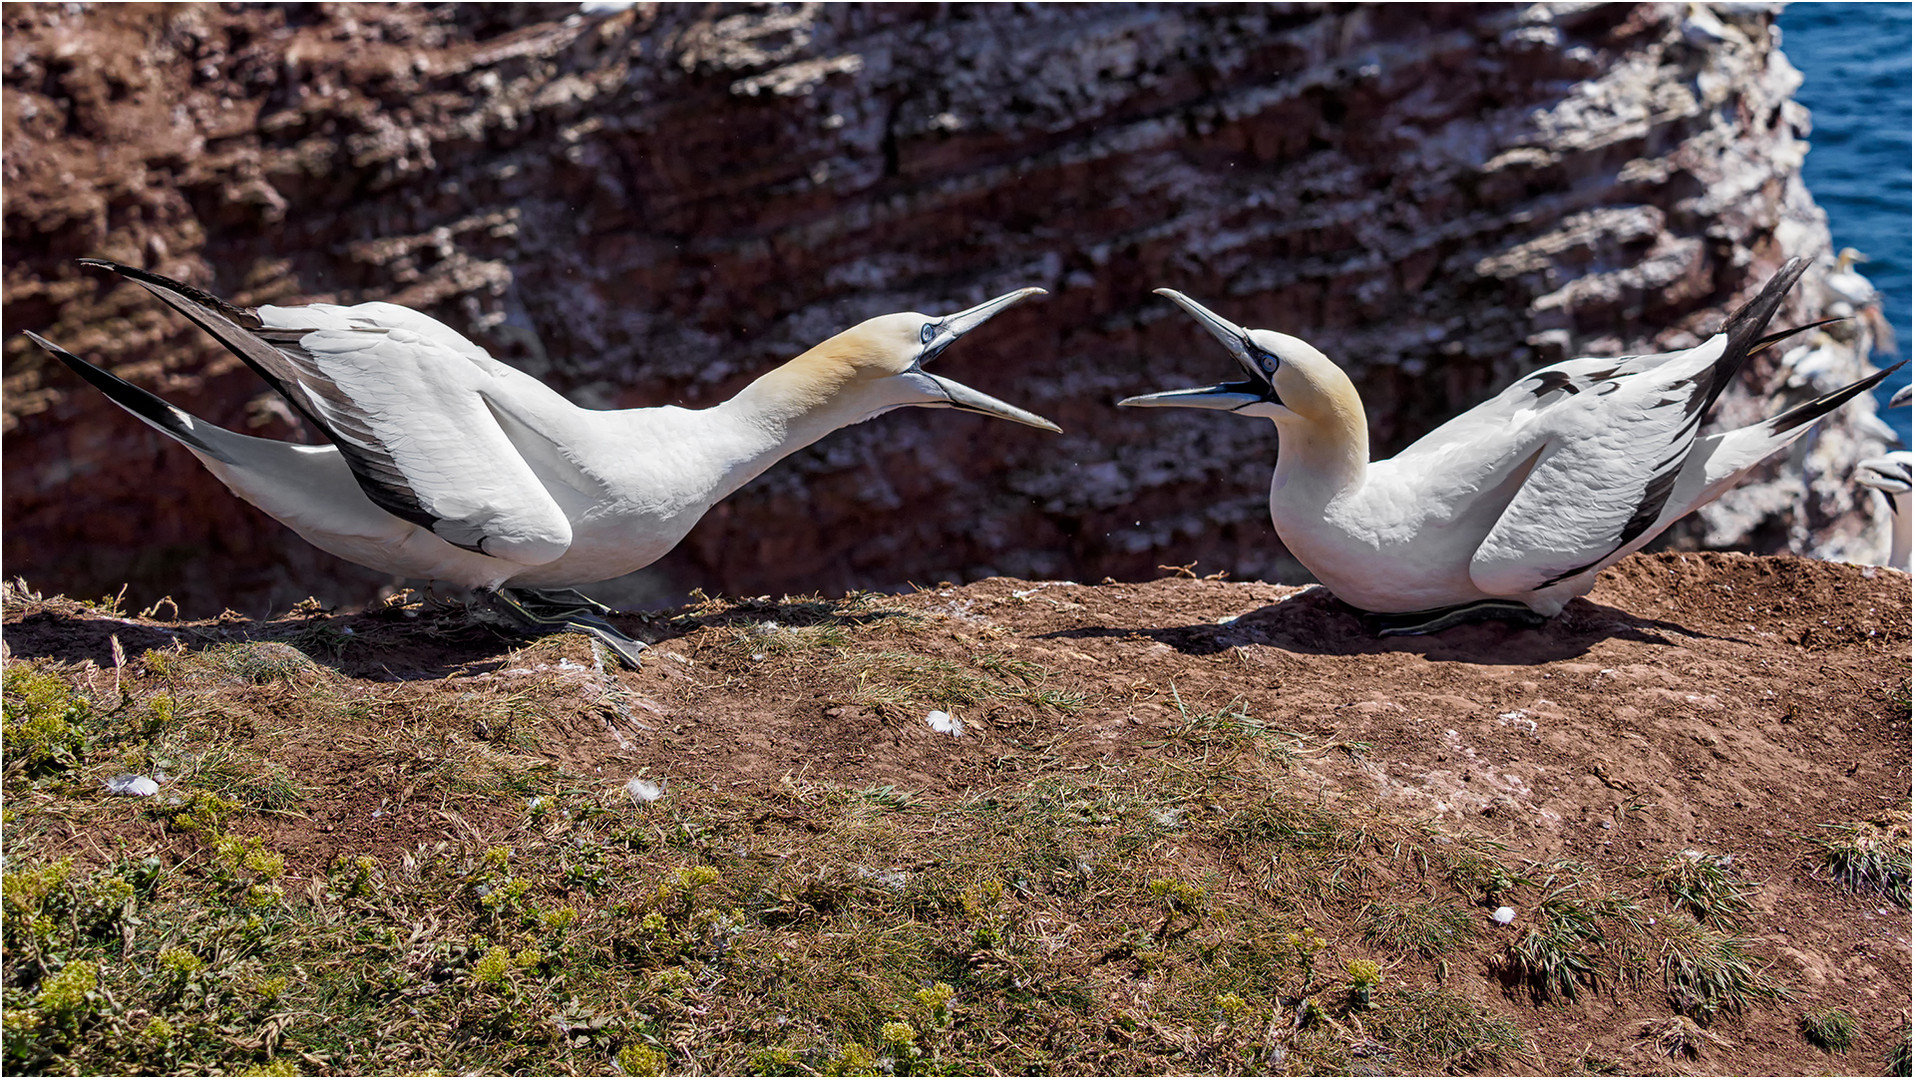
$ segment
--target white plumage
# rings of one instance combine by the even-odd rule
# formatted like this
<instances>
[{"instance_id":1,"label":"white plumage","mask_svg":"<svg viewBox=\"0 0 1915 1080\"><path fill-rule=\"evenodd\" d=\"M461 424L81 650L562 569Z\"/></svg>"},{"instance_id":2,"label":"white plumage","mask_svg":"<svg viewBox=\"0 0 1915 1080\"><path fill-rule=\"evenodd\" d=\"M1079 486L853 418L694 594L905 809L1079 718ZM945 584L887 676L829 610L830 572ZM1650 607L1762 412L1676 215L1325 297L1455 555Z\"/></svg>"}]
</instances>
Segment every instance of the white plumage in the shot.
<instances>
[{"instance_id":1,"label":"white plumage","mask_svg":"<svg viewBox=\"0 0 1915 1080\"><path fill-rule=\"evenodd\" d=\"M332 441L312 447L246 436L205 423L36 336L39 343L133 414L180 442L234 492L327 552L382 572L485 590L568 587L606 580L644 567L668 552L711 506L785 456L836 429L906 405L959 408L1056 431L1048 421L922 368L958 337L1040 289L1022 289L945 318L903 312L863 322L761 377L724 404L697 411L672 406L604 411L584 409L422 313L388 303L242 309L160 275L86 259L134 279L237 353ZM575 597L558 613L590 630L589 601ZM552 626L514 603L515 613Z\"/></svg>"},{"instance_id":2,"label":"white plumage","mask_svg":"<svg viewBox=\"0 0 1915 1080\"><path fill-rule=\"evenodd\" d=\"M1426 435L1390 460L1370 462L1363 404L1344 372L1310 345L1286 334L1240 328L1173 290L1158 290L1192 315L1233 354L1250 378L1241 382L1132 397L1124 405L1199 407L1269 418L1280 433L1270 499L1273 523L1287 549L1341 600L1372 615L1385 632L1425 632L1482 614L1556 615L1568 600L1592 588L1597 572L1650 542L1673 521L1716 498L1761 460L1802 435L1817 418L1881 380L1882 372L1750 427L1702 437L1699 426L1748 353L1787 334L1762 337L1762 330L1807 264L1799 259L1784 268L1712 338L1689 350L1642 356L1572 359L1539 370Z\"/></svg>"}]
</instances>

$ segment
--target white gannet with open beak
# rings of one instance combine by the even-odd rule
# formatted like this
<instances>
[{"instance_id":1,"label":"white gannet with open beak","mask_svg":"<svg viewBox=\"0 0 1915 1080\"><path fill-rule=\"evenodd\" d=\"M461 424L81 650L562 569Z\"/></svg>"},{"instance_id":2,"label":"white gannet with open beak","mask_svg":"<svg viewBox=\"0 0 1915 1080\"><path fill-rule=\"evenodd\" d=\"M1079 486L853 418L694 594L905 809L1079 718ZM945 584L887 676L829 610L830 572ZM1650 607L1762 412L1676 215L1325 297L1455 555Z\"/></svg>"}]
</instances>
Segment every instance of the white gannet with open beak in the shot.
<instances>
[{"instance_id":1,"label":"white gannet with open beak","mask_svg":"<svg viewBox=\"0 0 1915 1080\"><path fill-rule=\"evenodd\" d=\"M1912 490L1915 484L1915 451L1899 450L1856 463L1854 481L1881 492L1888 502L1891 514L1891 549L1886 565L1906 571L1911 570L1911 544ZM1911 400L1911 387L1904 386L1890 400L1890 408L1906 408Z\"/></svg>"},{"instance_id":2,"label":"white gannet with open beak","mask_svg":"<svg viewBox=\"0 0 1915 1080\"><path fill-rule=\"evenodd\" d=\"M39 337L29 336L135 416L186 446L230 490L327 552L378 571L463 585L532 630L570 629L594 635L635 667L641 646L601 618L609 610L569 590L641 569L673 548L711 506L787 455L838 429L907 405L956 408L1058 432L1051 422L923 368L959 337L1041 289L1021 289L952 315L890 314L851 327L757 379L727 402L699 411L670 406L601 411L582 408L428 316L387 302L244 309L151 272L87 258L139 283L237 354L332 442L302 445L241 435L200 420Z\"/></svg>"},{"instance_id":3,"label":"white gannet with open beak","mask_svg":"<svg viewBox=\"0 0 1915 1080\"><path fill-rule=\"evenodd\" d=\"M1790 262L1714 336L1694 348L1656 355L1573 359L1543 368L1423 437L1392 459L1371 463L1364 406L1346 373L1309 344L1286 334L1241 328L1173 290L1157 290L1193 316L1230 351L1248 377L1245 381L1131 397L1123 405L1217 409L1275 421L1280 439L1270 501L1273 522L1283 543L1337 598L1367 614L1366 622L1380 633L1427 633L1473 618L1508 618L1537 623L1592 587L1599 571L1643 546L1675 520L1716 498L1764 458L1802 435L1815 420L1882 380L1884 371L1747 428L1701 437L1700 424L1750 352L1796 331L1762 337L1763 329L1808 262Z\"/></svg>"}]
</instances>

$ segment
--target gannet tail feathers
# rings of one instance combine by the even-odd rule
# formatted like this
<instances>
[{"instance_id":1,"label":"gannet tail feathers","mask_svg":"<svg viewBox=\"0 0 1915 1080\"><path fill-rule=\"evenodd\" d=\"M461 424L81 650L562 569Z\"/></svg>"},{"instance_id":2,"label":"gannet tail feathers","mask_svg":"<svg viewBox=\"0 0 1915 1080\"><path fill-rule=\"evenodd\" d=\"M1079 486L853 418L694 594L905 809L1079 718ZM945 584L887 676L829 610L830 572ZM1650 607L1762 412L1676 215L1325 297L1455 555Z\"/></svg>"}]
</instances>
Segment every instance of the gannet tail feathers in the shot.
<instances>
[{"instance_id":1,"label":"gannet tail feathers","mask_svg":"<svg viewBox=\"0 0 1915 1080\"><path fill-rule=\"evenodd\" d=\"M1788 293L1810 265L1809 260L1799 257L1791 260L1772 276L1759 292L1726 320L1720 332L1728 337L1723 353L1715 365L1713 380L1699 411L1706 416L1715 402L1733 381L1747 357L1763 340L1763 332Z\"/></svg>"},{"instance_id":2,"label":"gannet tail feathers","mask_svg":"<svg viewBox=\"0 0 1915 1080\"><path fill-rule=\"evenodd\" d=\"M1671 520L1712 501L1762 460L1802 437L1820 419L1849 401L1869 391L1904 364L1897 364L1840 389L1798 405L1766 421L1705 438L1697 452L1705 456L1701 490L1683 500L1682 509Z\"/></svg>"},{"instance_id":3,"label":"gannet tail feathers","mask_svg":"<svg viewBox=\"0 0 1915 1080\"><path fill-rule=\"evenodd\" d=\"M79 357L32 332L26 331L28 337L106 395L110 400L149 425L194 450L226 464L234 464L233 457L208 437L209 431L224 431L198 419L149 392Z\"/></svg>"},{"instance_id":4,"label":"gannet tail feathers","mask_svg":"<svg viewBox=\"0 0 1915 1080\"><path fill-rule=\"evenodd\" d=\"M1825 415L1854 398L1869 391L1907 363L1903 361L1840 389L1796 406L1761 424L1740 430L1765 430L1771 438L1780 437L1784 439L1783 445L1797 438L1811 425Z\"/></svg>"}]
</instances>

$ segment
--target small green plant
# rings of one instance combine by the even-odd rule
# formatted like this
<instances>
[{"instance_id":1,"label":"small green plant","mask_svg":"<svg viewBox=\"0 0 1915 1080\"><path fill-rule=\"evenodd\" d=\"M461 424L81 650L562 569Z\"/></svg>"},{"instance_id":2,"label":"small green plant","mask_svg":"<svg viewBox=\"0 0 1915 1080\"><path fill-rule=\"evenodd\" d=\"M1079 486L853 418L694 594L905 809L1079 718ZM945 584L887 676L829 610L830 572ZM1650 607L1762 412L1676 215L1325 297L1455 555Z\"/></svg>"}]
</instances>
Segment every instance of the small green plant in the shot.
<instances>
[{"instance_id":1,"label":"small green plant","mask_svg":"<svg viewBox=\"0 0 1915 1080\"><path fill-rule=\"evenodd\" d=\"M1829 1052L1844 1052L1851 1047L1859 1031L1859 1023L1853 1015L1839 1008L1827 1007L1807 1011L1802 1018L1803 1035L1814 1045Z\"/></svg>"},{"instance_id":2,"label":"small green plant","mask_svg":"<svg viewBox=\"0 0 1915 1080\"><path fill-rule=\"evenodd\" d=\"M636 1043L628 1043L616 1054L616 1063L621 1071L627 1076L659 1076L665 1074L667 1059L663 1051Z\"/></svg>"},{"instance_id":3,"label":"small green plant","mask_svg":"<svg viewBox=\"0 0 1915 1080\"><path fill-rule=\"evenodd\" d=\"M1316 974L1314 966L1317 955L1328 946L1328 941L1307 925L1285 936L1284 943L1294 956L1297 964L1304 974L1300 994L1307 996L1315 982Z\"/></svg>"},{"instance_id":4,"label":"small green plant","mask_svg":"<svg viewBox=\"0 0 1915 1080\"><path fill-rule=\"evenodd\" d=\"M1900 1039L1890 1047L1885 1056L1885 1075L1896 1076L1911 1076L1911 1038L1908 1032L1904 1031Z\"/></svg>"},{"instance_id":5,"label":"small green plant","mask_svg":"<svg viewBox=\"0 0 1915 1080\"><path fill-rule=\"evenodd\" d=\"M17 660L8 664L3 678L4 692L0 694L0 743L4 743L7 766L32 774L67 768L77 763L88 742L83 725L91 712L88 700L77 695L64 679Z\"/></svg>"},{"instance_id":6,"label":"small green plant","mask_svg":"<svg viewBox=\"0 0 1915 1080\"><path fill-rule=\"evenodd\" d=\"M847 1041L841 1045L837 1053L821 1070L824 1075L841 1076L871 1076L879 1074L877 1057L859 1041Z\"/></svg>"},{"instance_id":7,"label":"small green plant","mask_svg":"<svg viewBox=\"0 0 1915 1080\"><path fill-rule=\"evenodd\" d=\"M1350 979L1350 991L1353 1002L1360 1008L1368 1008L1371 1003L1372 994L1381 977L1381 967L1375 960L1358 958L1345 961L1345 970Z\"/></svg>"},{"instance_id":8,"label":"small green plant","mask_svg":"<svg viewBox=\"0 0 1915 1080\"><path fill-rule=\"evenodd\" d=\"M749 1068L751 1076L791 1076L800 1075L798 1054L788 1048L767 1048L755 1052L751 1058Z\"/></svg>"},{"instance_id":9,"label":"small green plant","mask_svg":"<svg viewBox=\"0 0 1915 1080\"><path fill-rule=\"evenodd\" d=\"M245 809L241 804L210 792L201 790L193 792L182 809L173 815L171 822L174 828L210 839L218 839L227 821Z\"/></svg>"},{"instance_id":10,"label":"small green plant","mask_svg":"<svg viewBox=\"0 0 1915 1080\"><path fill-rule=\"evenodd\" d=\"M1665 859L1652 875L1667 894L1674 909L1687 912L1700 922L1726 930L1736 925L1751 909L1746 884L1731 869L1732 857L1724 855L1712 856L1693 850L1683 850Z\"/></svg>"},{"instance_id":11,"label":"small green plant","mask_svg":"<svg viewBox=\"0 0 1915 1080\"><path fill-rule=\"evenodd\" d=\"M1811 838L1820 850L1822 862L1837 882L1853 891L1879 894L1905 907L1910 903L1911 862L1909 825L1905 820L1885 824L1866 822L1823 825L1825 835Z\"/></svg>"},{"instance_id":12,"label":"small green plant","mask_svg":"<svg viewBox=\"0 0 1915 1080\"><path fill-rule=\"evenodd\" d=\"M956 995L953 987L948 982L938 981L930 987L920 989L914 993L915 1002L929 1014L933 1024L937 1027L948 1027L952 1020L952 1006Z\"/></svg>"},{"instance_id":13,"label":"small green plant","mask_svg":"<svg viewBox=\"0 0 1915 1080\"><path fill-rule=\"evenodd\" d=\"M486 986L503 983L513 967L511 953L507 948L501 945L493 945L473 966L471 975L474 985Z\"/></svg>"}]
</instances>

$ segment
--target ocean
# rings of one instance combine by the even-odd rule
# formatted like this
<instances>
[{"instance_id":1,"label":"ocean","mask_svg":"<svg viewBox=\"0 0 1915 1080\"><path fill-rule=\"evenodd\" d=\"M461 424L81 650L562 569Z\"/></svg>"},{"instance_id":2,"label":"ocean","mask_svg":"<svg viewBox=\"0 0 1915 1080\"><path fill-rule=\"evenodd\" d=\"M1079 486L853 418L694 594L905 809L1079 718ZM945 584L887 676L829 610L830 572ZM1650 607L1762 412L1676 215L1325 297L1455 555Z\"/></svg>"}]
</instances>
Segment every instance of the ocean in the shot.
<instances>
[{"instance_id":1,"label":"ocean","mask_svg":"<svg viewBox=\"0 0 1915 1080\"><path fill-rule=\"evenodd\" d=\"M1878 365L1907 357L1911 351L1911 133L1911 6L1903 3L1791 3L1780 14L1783 52L1805 78L1795 97L1813 113L1813 130L1803 171L1808 188L1827 215L1836 250L1851 245L1871 257L1860 269L1884 295L1884 312L1898 338L1895 354L1876 356ZM1911 381L1908 369L1902 369L1880 387L1880 401ZM1910 411L1905 409L1885 418L1909 443Z\"/></svg>"}]
</instances>

